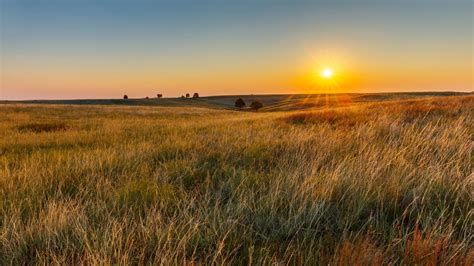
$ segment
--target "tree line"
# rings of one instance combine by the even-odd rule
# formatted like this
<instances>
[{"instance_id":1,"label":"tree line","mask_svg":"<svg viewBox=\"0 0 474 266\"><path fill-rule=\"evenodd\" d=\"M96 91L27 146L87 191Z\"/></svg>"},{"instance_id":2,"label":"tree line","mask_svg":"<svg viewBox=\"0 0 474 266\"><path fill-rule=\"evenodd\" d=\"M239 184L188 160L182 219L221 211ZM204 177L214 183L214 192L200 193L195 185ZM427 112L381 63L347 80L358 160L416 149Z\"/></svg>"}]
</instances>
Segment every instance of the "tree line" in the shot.
<instances>
[{"instance_id":1,"label":"tree line","mask_svg":"<svg viewBox=\"0 0 474 266\"><path fill-rule=\"evenodd\" d=\"M180 98L190 98L190 94L189 93L185 93L187 94L181 96ZM193 98L198 98L200 97L198 93L196 92L195 92L192 97ZM124 96L123 94L123 99L125 100L129 99L128 95L126 93ZM156 97L157 98L159 99L163 97L163 94L157 94ZM145 99L149 99L148 95L147 97L146 95Z\"/></svg>"},{"instance_id":2,"label":"tree line","mask_svg":"<svg viewBox=\"0 0 474 266\"><path fill-rule=\"evenodd\" d=\"M248 109L251 109L257 111L264 106L262 102L258 100L253 100L248 107ZM238 109L241 110L245 109L248 106L242 98L238 98L235 102L234 106ZM180 98L192 98L191 97L190 93L186 93L186 94L181 96ZM198 98L200 97L198 93L196 92L195 92L192 97L193 98ZM129 99L128 95L125 94L123 97L124 101ZM163 97L163 95L162 94L158 94L155 96L159 99ZM145 99L149 99L148 95L147 97L146 95Z\"/></svg>"}]
</instances>

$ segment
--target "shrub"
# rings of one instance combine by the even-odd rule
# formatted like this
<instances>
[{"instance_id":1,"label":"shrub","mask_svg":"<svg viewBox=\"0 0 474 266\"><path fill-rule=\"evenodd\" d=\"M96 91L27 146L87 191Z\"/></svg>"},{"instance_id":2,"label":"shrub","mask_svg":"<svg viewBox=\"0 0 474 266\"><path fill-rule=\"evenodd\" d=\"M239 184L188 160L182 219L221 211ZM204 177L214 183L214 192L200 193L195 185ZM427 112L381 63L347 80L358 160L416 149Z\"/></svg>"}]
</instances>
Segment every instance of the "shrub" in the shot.
<instances>
[{"instance_id":1,"label":"shrub","mask_svg":"<svg viewBox=\"0 0 474 266\"><path fill-rule=\"evenodd\" d=\"M162 98L163 95L161 94L157 94L157 98Z\"/></svg>"},{"instance_id":2,"label":"shrub","mask_svg":"<svg viewBox=\"0 0 474 266\"><path fill-rule=\"evenodd\" d=\"M198 93L194 93L193 96L193 98L199 98L199 94Z\"/></svg>"},{"instance_id":3,"label":"shrub","mask_svg":"<svg viewBox=\"0 0 474 266\"><path fill-rule=\"evenodd\" d=\"M125 99L128 99L128 95L124 95L123 98L123 99L127 100Z\"/></svg>"},{"instance_id":4,"label":"shrub","mask_svg":"<svg viewBox=\"0 0 474 266\"><path fill-rule=\"evenodd\" d=\"M186 93L186 98L190 98L190 94L188 93Z\"/></svg>"},{"instance_id":5,"label":"shrub","mask_svg":"<svg viewBox=\"0 0 474 266\"><path fill-rule=\"evenodd\" d=\"M255 101L253 101L250 106L250 107L256 111L259 111L257 110L263 107L263 103L257 100Z\"/></svg>"},{"instance_id":6,"label":"shrub","mask_svg":"<svg viewBox=\"0 0 474 266\"><path fill-rule=\"evenodd\" d=\"M242 98L238 98L235 102L235 105L234 106L239 109L241 109L246 106L246 104Z\"/></svg>"}]
</instances>

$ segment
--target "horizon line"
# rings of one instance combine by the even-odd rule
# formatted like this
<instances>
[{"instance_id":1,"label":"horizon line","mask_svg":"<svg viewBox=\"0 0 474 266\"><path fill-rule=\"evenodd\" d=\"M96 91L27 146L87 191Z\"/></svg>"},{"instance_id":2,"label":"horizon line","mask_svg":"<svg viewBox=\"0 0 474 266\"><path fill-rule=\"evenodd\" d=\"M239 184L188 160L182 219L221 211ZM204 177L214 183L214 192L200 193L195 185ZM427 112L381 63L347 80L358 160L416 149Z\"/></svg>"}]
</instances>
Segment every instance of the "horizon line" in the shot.
<instances>
[{"instance_id":1,"label":"horizon line","mask_svg":"<svg viewBox=\"0 0 474 266\"><path fill-rule=\"evenodd\" d=\"M465 91L451 90L443 91L429 90L424 91L391 91L369 92L336 92L314 93L270 93L248 94L225 94L209 95L199 96L199 98L227 97L235 97L258 96L268 96L301 95L329 95L327 94L336 95L350 95L365 94L369 95L386 94L404 94L408 93L413 94L438 93L468 94L474 94L474 90L472 91ZM9 99L0 99L0 102L20 102L43 101L76 101L99 100L125 100L122 98L59 98L55 99L47 98L41 98L39 99L19 99L15 100ZM130 97L126 100L147 100L145 95L145 97L135 97L137 98ZM160 99L181 99L181 96L175 96L173 97L163 97ZM150 96L148 100L158 99L160 98ZM192 100L192 97L188 98Z\"/></svg>"}]
</instances>

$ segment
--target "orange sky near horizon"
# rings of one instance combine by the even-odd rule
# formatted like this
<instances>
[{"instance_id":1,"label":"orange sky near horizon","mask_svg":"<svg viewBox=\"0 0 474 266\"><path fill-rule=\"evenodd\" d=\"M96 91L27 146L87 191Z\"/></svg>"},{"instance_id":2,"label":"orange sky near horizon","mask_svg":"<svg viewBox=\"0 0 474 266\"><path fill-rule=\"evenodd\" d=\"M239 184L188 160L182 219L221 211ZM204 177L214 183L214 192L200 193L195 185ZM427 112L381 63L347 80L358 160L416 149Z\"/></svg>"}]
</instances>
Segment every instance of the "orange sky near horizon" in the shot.
<instances>
[{"instance_id":1,"label":"orange sky near horizon","mask_svg":"<svg viewBox=\"0 0 474 266\"><path fill-rule=\"evenodd\" d=\"M291 67L275 65L271 68L255 69L219 69L163 71L156 73L153 68L113 69L109 67L99 68L77 65L64 68L60 65L56 67L27 69L23 68L25 72L11 71L9 67L3 69L2 89L12 87L19 92L28 91L32 88L41 88L39 93L35 98L40 97L46 90L50 94L48 98L63 94L71 87L72 97L85 98L120 97L125 93L132 97L152 97L158 93L162 93L166 96L173 97L190 92L198 91L203 95L246 94L262 94L325 93L403 91L446 91L450 90L467 91L472 90L472 67L467 65L463 67L446 64L427 66L399 65L392 65L383 69L377 69L375 65L364 64L359 61L349 63L344 60L323 60L319 62L310 60ZM318 73L325 67L330 67L334 72L334 77L329 81L322 80Z\"/></svg>"}]
</instances>

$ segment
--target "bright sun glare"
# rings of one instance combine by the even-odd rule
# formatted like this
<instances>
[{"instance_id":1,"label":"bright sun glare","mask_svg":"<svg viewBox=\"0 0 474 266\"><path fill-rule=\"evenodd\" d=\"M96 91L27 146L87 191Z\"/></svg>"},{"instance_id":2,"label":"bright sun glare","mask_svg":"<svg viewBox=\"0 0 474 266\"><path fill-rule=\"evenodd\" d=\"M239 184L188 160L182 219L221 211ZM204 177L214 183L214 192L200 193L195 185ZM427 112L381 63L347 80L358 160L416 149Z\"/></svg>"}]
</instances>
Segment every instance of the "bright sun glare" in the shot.
<instances>
[{"instance_id":1,"label":"bright sun glare","mask_svg":"<svg viewBox=\"0 0 474 266\"><path fill-rule=\"evenodd\" d=\"M328 68L326 68L321 72L321 76L324 78L329 79L333 76L333 72L332 69Z\"/></svg>"}]
</instances>

